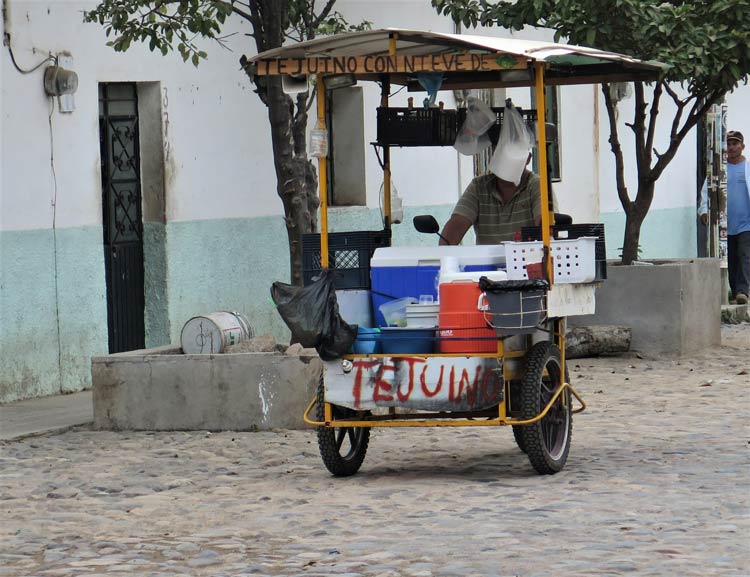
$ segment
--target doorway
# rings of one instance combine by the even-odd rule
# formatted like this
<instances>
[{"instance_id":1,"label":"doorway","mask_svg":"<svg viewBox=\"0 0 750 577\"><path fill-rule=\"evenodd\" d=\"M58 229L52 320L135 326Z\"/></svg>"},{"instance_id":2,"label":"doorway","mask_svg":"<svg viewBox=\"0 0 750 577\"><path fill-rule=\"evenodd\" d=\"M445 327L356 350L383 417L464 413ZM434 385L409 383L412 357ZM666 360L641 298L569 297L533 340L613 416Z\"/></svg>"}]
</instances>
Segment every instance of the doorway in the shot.
<instances>
[{"instance_id":1,"label":"doorway","mask_svg":"<svg viewBox=\"0 0 750 577\"><path fill-rule=\"evenodd\" d=\"M109 352L114 353L145 348L144 307L144 270L143 231L137 87L135 83L99 83L99 115L103 221L103 239L106 275Z\"/></svg>"}]
</instances>

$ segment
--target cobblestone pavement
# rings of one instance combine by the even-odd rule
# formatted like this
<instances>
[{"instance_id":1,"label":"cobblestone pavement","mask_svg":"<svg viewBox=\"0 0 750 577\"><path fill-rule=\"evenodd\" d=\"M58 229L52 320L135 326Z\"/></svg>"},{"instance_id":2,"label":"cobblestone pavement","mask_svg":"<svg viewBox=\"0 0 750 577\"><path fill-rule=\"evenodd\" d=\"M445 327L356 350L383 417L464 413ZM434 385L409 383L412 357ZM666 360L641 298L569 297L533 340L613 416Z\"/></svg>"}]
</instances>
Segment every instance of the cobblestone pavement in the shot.
<instances>
[{"instance_id":1,"label":"cobblestone pavement","mask_svg":"<svg viewBox=\"0 0 750 577\"><path fill-rule=\"evenodd\" d=\"M78 429L54 436L28 438L0 445L0 576L167 576L282 575L355 577L362 576L711 576L734 577L750 575L750 375L750 324L724 328L726 347L681 360L628 357L571 360L572 380L587 401L590 409L575 417L572 451L565 470L555 476L536 476L508 429L380 429L373 432L369 453L358 476L346 479L333 479L321 464L314 433L307 431L268 433L113 433Z\"/></svg>"}]
</instances>

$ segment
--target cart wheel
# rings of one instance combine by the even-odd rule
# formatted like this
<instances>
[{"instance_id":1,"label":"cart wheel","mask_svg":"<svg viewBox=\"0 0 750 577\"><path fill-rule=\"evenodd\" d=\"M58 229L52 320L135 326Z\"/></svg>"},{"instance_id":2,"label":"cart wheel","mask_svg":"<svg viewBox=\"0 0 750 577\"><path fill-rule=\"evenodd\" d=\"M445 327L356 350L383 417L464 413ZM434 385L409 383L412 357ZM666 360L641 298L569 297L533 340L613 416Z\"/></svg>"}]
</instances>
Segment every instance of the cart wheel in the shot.
<instances>
[{"instance_id":1,"label":"cart wheel","mask_svg":"<svg viewBox=\"0 0 750 577\"><path fill-rule=\"evenodd\" d=\"M572 433L571 397L567 388L544 417L539 421L529 425L519 426L522 439L522 444L533 467L541 474L553 474L563 469L568 456ZM538 415L548 402L561 383L561 356L558 347L545 340L534 345L525 356L525 373L521 385L521 418L530 419Z\"/></svg>"},{"instance_id":2,"label":"cart wheel","mask_svg":"<svg viewBox=\"0 0 750 577\"><path fill-rule=\"evenodd\" d=\"M513 425L512 427L514 438L519 448L523 453L527 452L524 442L523 438L523 434L522 432L524 427L519 425Z\"/></svg>"},{"instance_id":3,"label":"cart wheel","mask_svg":"<svg viewBox=\"0 0 750 577\"><path fill-rule=\"evenodd\" d=\"M318 427L317 432L319 450L323 461L326 467L333 475L342 477L354 475L360 468L364 460L369 442L370 428L356 427L345 428L325 427ZM317 421L324 421L324 387L322 376L317 391ZM340 418L357 417L357 411L348 408L332 405L333 417Z\"/></svg>"},{"instance_id":4,"label":"cart wheel","mask_svg":"<svg viewBox=\"0 0 750 577\"><path fill-rule=\"evenodd\" d=\"M521 405L521 381L512 381L510 385L510 393L511 407L513 408L513 412L520 416L518 410ZM520 425L513 425L512 428L514 438L519 448L522 452L526 453L526 449L524 444L522 432L524 427Z\"/></svg>"}]
</instances>

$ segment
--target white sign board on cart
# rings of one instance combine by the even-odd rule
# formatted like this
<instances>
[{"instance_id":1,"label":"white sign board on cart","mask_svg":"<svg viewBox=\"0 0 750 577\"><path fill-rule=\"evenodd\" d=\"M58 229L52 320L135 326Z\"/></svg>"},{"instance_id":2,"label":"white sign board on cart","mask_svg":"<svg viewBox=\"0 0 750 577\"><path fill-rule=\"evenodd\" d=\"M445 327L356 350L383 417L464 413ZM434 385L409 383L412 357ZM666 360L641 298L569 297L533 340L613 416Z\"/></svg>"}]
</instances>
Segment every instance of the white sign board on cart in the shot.
<instances>
[{"instance_id":1,"label":"white sign board on cart","mask_svg":"<svg viewBox=\"0 0 750 577\"><path fill-rule=\"evenodd\" d=\"M443 411L479 410L496 405L503 400L502 364L500 359L484 357L398 356L387 357L358 357L347 361L337 360L325 362L325 400L330 403L358 410L371 410L384 407L397 407L416 410Z\"/></svg>"}]
</instances>

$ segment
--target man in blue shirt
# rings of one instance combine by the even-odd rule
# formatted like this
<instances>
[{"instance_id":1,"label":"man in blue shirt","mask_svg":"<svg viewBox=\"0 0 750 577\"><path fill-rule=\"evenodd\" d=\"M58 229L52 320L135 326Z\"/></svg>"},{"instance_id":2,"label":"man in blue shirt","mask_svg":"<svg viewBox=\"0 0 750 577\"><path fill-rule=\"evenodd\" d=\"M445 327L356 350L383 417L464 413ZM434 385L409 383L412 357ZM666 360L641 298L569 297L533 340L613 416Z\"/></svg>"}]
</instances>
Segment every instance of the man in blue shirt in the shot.
<instances>
[{"instance_id":1,"label":"man in blue shirt","mask_svg":"<svg viewBox=\"0 0 750 577\"><path fill-rule=\"evenodd\" d=\"M750 290L750 163L743 155L744 147L744 136L738 131L730 131L727 136L727 247L728 273L731 292L733 296L731 303L747 304ZM700 205L698 211L702 225L708 225L707 181L704 181L700 196Z\"/></svg>"},{"instance_id":2,"label":"man in blue shirt","mask_svg":"<svg viewBox=\"0 0 750 577\"><path fill-rule=\"evenodd\" d=\"M743 154L745 148L743 135L738 131L729 131L727 137L727 251L729 283L731 291L737 304L747 304L750 291L750 164Z\"/></svg>"}]
</instances>

